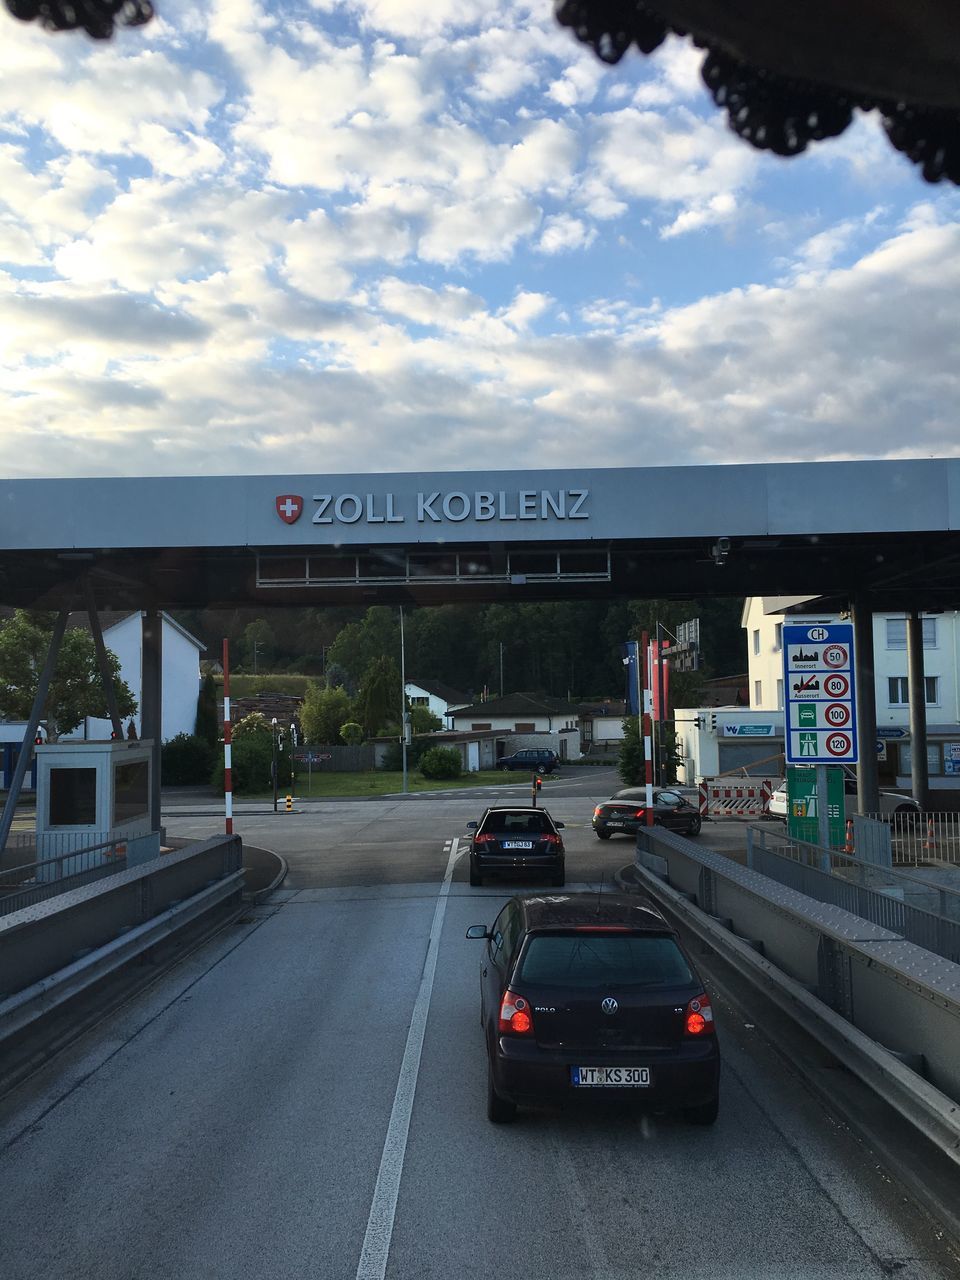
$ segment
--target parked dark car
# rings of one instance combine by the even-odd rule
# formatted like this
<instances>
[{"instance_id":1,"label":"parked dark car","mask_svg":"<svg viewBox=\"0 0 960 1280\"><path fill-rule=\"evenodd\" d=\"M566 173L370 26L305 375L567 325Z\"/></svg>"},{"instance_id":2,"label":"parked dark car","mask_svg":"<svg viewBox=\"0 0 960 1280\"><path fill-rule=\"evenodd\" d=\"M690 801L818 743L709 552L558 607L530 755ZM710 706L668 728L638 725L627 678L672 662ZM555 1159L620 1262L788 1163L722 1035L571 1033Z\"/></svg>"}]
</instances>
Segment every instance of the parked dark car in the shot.
<instances>
[{"instance_id":1,"label":"parked dark car","mask_svg":"<svg viewBox=\"0 0 960 1280\"><path fill-rule=\"evenodd\" d=\"M621 789L611 799L596 806L592 822L593 828L599 839L607 839L614 834L635 835L638 828L647 825L645 787ZM702 820L698 807L686 800L677 790L654 790L654 823L685 835L696 836L701 832Z\"/></svg>"},{"instance_id":2,"label":"parked dark car","mask_svg":"<svg viewBox=\"0 0 960 1280\"><path fill-rule=\"evenodd\" d=\"M548 812L541 808L520 806L514 807L499 806L487 808L478 822L468 822L467 827L472 833L469 868L470 884L474 886L482 885L484 875L495 873L546 873L555 887L565 884L565 849L559 831L565 824L553 820Z\"/></svg>"},{"instance_id":3,"label":"parked dark car","mask_svg":"<svg viewBox=\"0 0 960 1280\"><path fill-rule=\"evenodd\" d=\"M521 770L550 774L559 769L561 762L558 753L551 749L524 749L502 757L496 763L496 767L502 771Z\"/></svg>"},{"instance_id":4,"label":"parked dark car","mask_svg":"<svg viewBox=\"0 0 960 1280\"><path fill-rule=\"evenodd\" d=\"M693 1123L712 1124L718 1115L720 1056L709 995L670 925L653 904L633 895L581 893L511 898L490 928L471 925L466 937L486 940L481 965L481 1018L488 1060L487 1115L494 1124L513 1120L518 1106L574 1103L586 1098L682 1111Z\"/></svg>"}]
</instances>

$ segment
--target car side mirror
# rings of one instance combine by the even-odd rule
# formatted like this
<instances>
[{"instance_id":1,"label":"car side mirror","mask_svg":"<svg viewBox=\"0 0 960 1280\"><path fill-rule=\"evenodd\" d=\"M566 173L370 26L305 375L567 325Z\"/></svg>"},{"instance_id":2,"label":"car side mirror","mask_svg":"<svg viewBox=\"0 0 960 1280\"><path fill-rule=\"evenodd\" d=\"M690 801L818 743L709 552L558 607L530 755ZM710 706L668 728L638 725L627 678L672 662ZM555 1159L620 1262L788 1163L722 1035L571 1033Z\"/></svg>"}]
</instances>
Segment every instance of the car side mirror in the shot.
<instances>
[{"instance_id":1,"label":"car side mirror","mask_svg":"<svg viewBox=\"0 0 960 1280\"><path fill-rule=\"evenodd\" d=\"M565 827L565 823L561 821L558 821L554 824L557 829L562 829Z\"/></svg>"},{"instance_id":2,"label":"car side mirror","mask_svg":"<svg viewBox=\"0 0 960 1280\"><path fill-rule=\"evenodd\" d=\"M478 828L479 823L476 821L468 821L466 824L466 830L474 830Z\"/></svg>"},{"instance_id":3,"label":"car side mirror","mask_svg":"<svg viewBox=\"0 0 960 1280\"><path fill-rule=\"evenodd\" d=\"M487 927L482 925L474 925L467 928L466 935L466 939L477 940L487 939L491 936Z\"/></svg>"}]
</instances>

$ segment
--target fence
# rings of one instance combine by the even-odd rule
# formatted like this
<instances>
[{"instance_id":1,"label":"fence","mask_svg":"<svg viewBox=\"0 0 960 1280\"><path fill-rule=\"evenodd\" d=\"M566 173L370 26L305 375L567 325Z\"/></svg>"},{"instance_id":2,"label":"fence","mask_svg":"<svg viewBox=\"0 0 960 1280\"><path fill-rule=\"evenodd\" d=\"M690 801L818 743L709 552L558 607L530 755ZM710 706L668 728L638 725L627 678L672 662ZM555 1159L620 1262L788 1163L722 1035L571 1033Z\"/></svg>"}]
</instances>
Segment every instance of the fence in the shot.
<instances>
[{"instance_id":1,"label":"fence","mask_svg":"<svg viewBox=\"0 0 960 1280\"><path fill-rule=\"evenodd\" d=\"M752 825L747 830L747 866L789 888L867 920L953 962L960 963L960 890L891 868L886 869L838 851L833 851Z\"/></svg>"},{"instance_id":2,"label":"fence","mask_svg":"<svg viewBox=\"0 0 960 1280\"><path fill-rule=\"evenodd\" d=\"M898 820L899 814L891 822L891 845L893 860L898 864L915 866L940 862L960 866L960 812L937 812L912 816L907 820Z\"/></svg>"},{"instance_id":3,"label":"fence","mask_svg":"<svg viewBox=\"0 0 960 1280\"><path fill-rule=\"evenodd\" d=\"M0 872L0 917L127 868L127 841L105 835L96 842L82 848L65 848L64 852L40 859L25 861L13 866L4 866ZM20 857L36 850L34 833L16 833L19 839L8 841L8 851L12 847Z\"/></svg>"}]
</instances>

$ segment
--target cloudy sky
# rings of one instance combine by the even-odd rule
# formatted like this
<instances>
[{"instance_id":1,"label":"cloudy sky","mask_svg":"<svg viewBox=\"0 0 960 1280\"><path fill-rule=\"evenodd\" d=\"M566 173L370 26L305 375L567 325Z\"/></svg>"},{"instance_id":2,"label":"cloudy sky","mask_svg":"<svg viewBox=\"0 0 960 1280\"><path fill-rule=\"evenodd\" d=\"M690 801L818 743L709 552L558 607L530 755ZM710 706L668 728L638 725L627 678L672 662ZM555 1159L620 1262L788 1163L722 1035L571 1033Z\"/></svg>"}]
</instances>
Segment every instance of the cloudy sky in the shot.
<instances>
[{"instance_id":1,"label":"cloudy sky","mask_svg":"<svg viewBox=\"0 0 960 1280\"><path fill-rule=\"evenodd\" d=\"M843 137L789 163L756 153L729 133L699 82L700 53L680 39L608 69L554 22L550 0L285 0L281 5L252 0L158 0L162 17L103 46L76 35L52 37L0 14L0 475L37 476L438 470L477 466L600 466L960 454L960 200L954 189L927 187L866 117Z\"/></svg>"}]
</instances>

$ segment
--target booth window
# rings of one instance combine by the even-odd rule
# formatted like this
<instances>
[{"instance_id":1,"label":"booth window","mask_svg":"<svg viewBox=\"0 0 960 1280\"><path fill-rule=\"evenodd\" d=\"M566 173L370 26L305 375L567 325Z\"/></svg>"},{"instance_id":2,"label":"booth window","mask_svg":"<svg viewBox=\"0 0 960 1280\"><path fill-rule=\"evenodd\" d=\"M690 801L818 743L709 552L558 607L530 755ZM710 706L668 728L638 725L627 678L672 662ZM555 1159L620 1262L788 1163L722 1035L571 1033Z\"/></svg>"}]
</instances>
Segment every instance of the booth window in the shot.
<instances>
[{"instance_id":1,"label":"booth window","mask_svg":"<svg viewBox=\"0 0 960 1280\"><path fill-rule=\"evenodd\" d=\"M49 798L48 827L76 827L96 825L97 774L96 768L51 767L49 775Z\"/></svg>"},{"instance_id":2,"label":"booth window","mask_svg":"<svg viewBox=\"0 0 960 1280\"><path fill-rule=\"evenodd\" d=\"M114 806L113 823L114 827L124 823L147 815L149 806L149 771L148 762L144 760L139 762L117 763L114 767Z\"/></svg>"}]
</instances>

